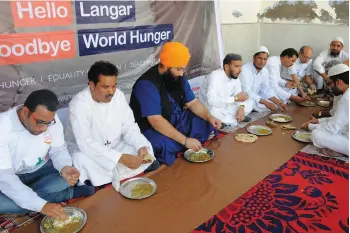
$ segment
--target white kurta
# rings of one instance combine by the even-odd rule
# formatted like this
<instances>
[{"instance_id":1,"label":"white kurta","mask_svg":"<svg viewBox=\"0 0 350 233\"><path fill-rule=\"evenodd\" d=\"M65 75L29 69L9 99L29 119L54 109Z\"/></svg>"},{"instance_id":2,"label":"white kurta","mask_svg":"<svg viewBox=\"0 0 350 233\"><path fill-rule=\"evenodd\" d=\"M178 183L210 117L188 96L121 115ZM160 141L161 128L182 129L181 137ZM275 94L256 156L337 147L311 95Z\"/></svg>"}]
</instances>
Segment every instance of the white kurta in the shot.
<instances>
[{"instance_id":1,"label":"white kurta","mask_svg":"<svg viewBox=\"0 0 350 233\"><path fill-rule=\"evenodd\" d=\"M239 76L241 83L243 91L247 93L250 99L253 100L253 109L258 112L271 111L264 105L258 102L262 99L266 99L264 100L270 101L268 99L277 95L274 92L270 87L269 82L269 75L268 71L265 67L258 72L254 66L253 62L246 62L242 67L242 71Z\"/></svg>"},{"instance_id":2,"label":"white kurta","mask_svg":"<svg viewBox=\"0 0 350 233\"><path fill-rule=\"evenodd\" d=\"M115 189L119 189L119 181L128 178L135 176L143 172L150 164L143 164L138 169L132 170L118 162L123 154L129 154L137 156L138 150L142 147L146 146L153 156L153 151L151 145L146 138L142 135L138 126L135 122L132 110L131 110L123 93L118 88L110 103L98 103L92 99L91 93L89 87L87 87L73 98L69 105L69 119L65 134L66 139L69 151L72 154L74 166L78 168L81 174L80 179L80 184L89 179L94 186L98 186L112 182L117 183Z\"/></svg>"},{"instance_id":3,"label":"white kurta","mask_svg":"<svg viewBox=\"0 0 350 233\"><path fill-rule=\"evenodd\" d=\"M252 111L253 101L248 99L247 101L243 102L235 102L233 97L242 91L241 84L239 79L228 78L226 74L223 69L219 69L210 73L203 81L201 85L199 96L200 101L207 106L208 110L213 116L219 119L224 123L234 126L238 124L236 117L236 113L240 105L245 105L245 115L247 115Z\"/></svg>"},{"instance_id":4,"label":"white kurta","mask_svg":"<svg viewBox=\"0 0 350 233\"><path fill-rule=\"evenodd\" d=\"M345 61L349 59L349 54L342 50L338 56L333 58L330 54L330 50L328 49L320 53L318 57L315 60L313 64L313 69L318 72L314 72L314 78L317 85L317 89L322 89L324 81L321 75L320 74L324 73L328 74L328 70L335 65L338 64L344 63Z\"/></svg>"},{"instance_id":5,"label":"white kurta","mask_svg":"<svg viewBox=\"0 0 350 233\"><path fill-rule=\"evenodd\" d=\"M319 119L320 124L310 124L309 128L312 132L312 139L315 146L321 148L327 148L343 154L349 155L349 90L347 90L342 97L339 102L334 116L327 118L323 118Z\"/></svg>"},{"instance_id":6,"label":"white kurta","mask_svg":"<svg viewBox=\"0 0 350 233\"><path fill-rule=\"evenodd\" d=\"M287 103L292 94L287 91L288 88L284 88L287 82L281 78L281 73L283 66L280 60L280 56L273 56L269 58L267 62L266 67L269 73L270 83L270 85L272 89L277 95L279 99L285 103ZM292 66L288 68L288 71L289 75L294 74L295 74L295 70L293 66Z\"/></svg>"}]
</instances>

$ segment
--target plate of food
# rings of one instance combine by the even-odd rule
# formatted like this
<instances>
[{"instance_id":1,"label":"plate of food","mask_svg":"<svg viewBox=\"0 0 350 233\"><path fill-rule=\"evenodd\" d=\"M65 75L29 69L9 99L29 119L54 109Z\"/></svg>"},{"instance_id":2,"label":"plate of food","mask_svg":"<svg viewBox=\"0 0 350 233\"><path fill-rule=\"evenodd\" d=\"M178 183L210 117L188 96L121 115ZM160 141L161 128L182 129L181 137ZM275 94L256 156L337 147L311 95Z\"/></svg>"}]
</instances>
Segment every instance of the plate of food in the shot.
<instances>
[{"instance_id":1,"label":"plate of food","mask_svg":"<svg viewBox=\"0 0 350 233\"><path fill-rule=\"evenodd\" d=\"M86 214L82 209L74 207L63 207L64 211L67 213L68 217L66 220L59 220L51 217L45 216L42 220L40 226L40 231L43 233L76 233L80 231L84 226L85 225L87 220L87 216Z\"/></svg>"},{"instance_id":2,"label":"plate of food","mask_svg":"<svg viewBox=\"0 0 350 233\"><path fill-rule=\"evenodd\" d=\"M269 116L269 119L274 121L275 122L283 123L287 123L292 121L292 117L288 115L284 114L273 114Z\"/></svg>"},{"instance_id":3,"label":"plate of food","mask_svg":"<svg viewBox=\"0 0 350 233\"><path fill-rule=\"evenodd\" d=\"M318 99L317 104L322 107L329 108L330 106L330 101L328 100L319 100Z\"/></svg>"},{"instance_id":4,"label":"plate of food","mask_svg":"<svg viewBox=\"0 0 350 233\"><path fill-rule=\"evenodd\" d=\"M297 128L297 127L294 126L289 124L284 124L286 125L281 125L281 128L287 130L293 130Z\"/></svg>"},{"instance_id":5,"label":"plate of food","mask_svg":"<svg viewBox=\"0 0 350 233\"><path fill-rule=\"evenodd\" d=\"M309 88L307 89L308 95L315 95L317 93L317 89L311 89Z\"/></svg>"},{"instance_id":6,"label":"plate of food","mask_svg":"<svg viewBox=\"0 0 350 233\"><path fill-rule=\"evenodd\" d=\"M312 142L312 139L311 132L301 131L295 131L292 135L293 138L298 141L308 143Z\"/></svg>"},{"instance_id":7,"label":"plate of food","mask_svg":"<svg viewBox=\"0 0 350 233\"><path fill-rule=\"evenodd\" d=\"M188 149L184 154L184 158L189 161L191 162L200 163L207 162L213 159L214 155L214 152L211 150L206 148L202 148L202 149L196 152L191 149Z\"/></svg>"},{"instance_id":8,"label":"plate of food","mask_svg":"<svg viewBox=\"0 0 350 233\"><path fill-rule=\"evenodd\" d=\"M258 137L256 135L252 134L238 134L235 136L235 140L239 141L240 142L249 143L253 143L257 141Z\"/></svg>"},{"instance_id":9,"label":"plate of food","mask_svg":"<svg viewBox=\"0 0 350 233\"><path fill-rule=\"evenodd\" d=\"M315 103L311 101L305 101L298 103L298 104L305 107L314 107L315 105Z\"/></svg>"},{"instance_id":10,"label":"plate of food","mask_svg":"<svg viewBox=\"0 0 350 233\"><path fill-rule=\"evenodd\" d=\"M266 136L272 134L272 129L268 127L260 125L252 125L247 128L247 131L252 134L259 136Z\"/></svg>"},{"instance_id":11,"label":"plate of food","mask_svg":"<svg viewBox=\"0 0 350 233\"><path fill-rule=\"evenodd\" d=\"M120 194L127 198L136 200L143 199L147 198L151 196L156 192L157 188L157 187L156 183L152 180L148 178L144 177L138 177L136 178L130 179L122 183L119 190Z\"/></svg>"}]
</instances>

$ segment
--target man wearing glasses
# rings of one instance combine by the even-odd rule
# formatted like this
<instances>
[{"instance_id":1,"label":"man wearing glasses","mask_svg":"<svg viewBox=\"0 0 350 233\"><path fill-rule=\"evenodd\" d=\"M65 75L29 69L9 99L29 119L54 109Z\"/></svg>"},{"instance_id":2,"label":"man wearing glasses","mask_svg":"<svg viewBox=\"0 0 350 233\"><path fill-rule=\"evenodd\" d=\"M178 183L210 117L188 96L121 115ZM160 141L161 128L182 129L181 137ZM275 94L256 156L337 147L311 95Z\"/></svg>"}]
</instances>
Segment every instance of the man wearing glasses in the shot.
<instances>
[{"instance_id":1,"label":"man wearing glasses","mask_svg":"<svg viewBox=\"0 0 350 233\"><path fill-rule=\"evenodd\" d=\"M205 106L195 97L186 77L184 77L184 71L190 59L190 54L188 48L179 42L166 42L160 53L160 63L152 67L138 79L133 87L130 101L130 105L134 113L136 121L140 127L141 131L152 144L157 160L168 165L174 164L176 154L185 148L189 148L197 151L201 149L201 143L207 141L210 136L214 136L216 132L214 128L221 128L221 122L210 114Z\"/></svg>"},{"instance_id":2,"label":"man wearing glasses","mask_svg":"<svg viewBox=\"0 0 350 233\"><path fill-rule=\"evenodd\" d=\"M24 104L0 114L0 127L1 131L0 138L0 214L16 214L29 212L30 210L40 212L49 216L61 219L65 219L67 216L60 204L57 204L73 198L92 195L96 189L86 186L74 187L78 180L80 175L79 171L73 167L71 157L66 148L63 133L63 127L60 121L56 115L56 111L58 106L58 100L55 94L48 90L39 90L31 93L26 100Z\"/></svg>"},{"instance_id":3,"label":"man wearing glasses","mask_svg":"<svg viewBox=\"0 0 350 233\"><path fill-rule=\"evenodd\" d=\"M312 57L313 51L311 47L309 46L302 46L299 52L299 56L294 64L294 68L296 72L296 75L299 81L302 85L301 88L305 86L306 87L310 89L310 93L316 91L316 86L313 81L312 75L313 71L313 67L312 63L313 63ZM285 68L284 67L281 73L281 77L287 80L291 81L291 78ZM296 91L297 93L297 89L293 89Z\"/></svg>"},{"instance_id":4,"label":"man wearing glasses","mask_svg":"<svg viewBox=\"0 0 350 233\"><path fill-rule=\"evenodd\" d=\"M333 152L349 155L349 67L344 64L338 64L329 69L328 75L329 75L328 85L335 96L342 95L335 112L332 117L317 119L313 117L307 122L302 125L302 129L312 131L312 138L313 144L321 150L321 153L336 156L340 156Z\"/></svg>"}]
</instances>

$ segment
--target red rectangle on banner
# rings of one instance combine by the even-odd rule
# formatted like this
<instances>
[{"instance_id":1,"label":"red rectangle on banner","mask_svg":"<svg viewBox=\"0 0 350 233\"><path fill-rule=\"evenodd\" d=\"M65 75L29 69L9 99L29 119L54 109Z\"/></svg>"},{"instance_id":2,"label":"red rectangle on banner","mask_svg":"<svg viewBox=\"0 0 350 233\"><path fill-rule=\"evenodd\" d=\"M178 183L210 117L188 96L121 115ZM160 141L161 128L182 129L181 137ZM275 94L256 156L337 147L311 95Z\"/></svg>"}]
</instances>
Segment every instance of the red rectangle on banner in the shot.
<instances>
[{"instance_id":1,"label":"red rectangle on banner","mask_svg":"<svg viewBox=\"0 0 350 233\"><path fill-rule=\"evenodd\" d=\"M12 13L15 27L28 27L51 26L64 26L72 24L72 5L70 0L66 0L38 1L22 0L18 1L12 0L11 5Z\"/></svg>"},{"instance_id":2,"label":"red rectangle on banner","mask_svg":"<svg viewBox=\"0 0 350 233\"><path fill-rule=\"evenodd\" d=\"M60 59L72 58L76 56L74 35L74 31L60 31L56 32L32 33L10 34L4 34L0 35L0 65L19 64L37 62L53 60Z\"/></svg>"}]
</instances>

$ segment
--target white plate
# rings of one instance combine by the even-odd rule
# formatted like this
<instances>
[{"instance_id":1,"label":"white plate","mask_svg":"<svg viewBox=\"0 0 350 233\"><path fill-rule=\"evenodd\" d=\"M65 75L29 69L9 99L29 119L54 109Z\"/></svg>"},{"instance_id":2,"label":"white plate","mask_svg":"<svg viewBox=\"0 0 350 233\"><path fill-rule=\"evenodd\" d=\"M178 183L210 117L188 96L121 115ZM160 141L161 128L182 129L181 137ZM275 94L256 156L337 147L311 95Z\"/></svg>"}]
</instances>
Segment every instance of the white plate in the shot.
<instances>
[{"instance_id":1,"label":"white plate","mask_svg":"<svg viewBox=\"0 0 350 233\"><path fill-rule=\"evenodd\" d=\"M292 137L296 140L301 142L308 143L312 142L311 133L312 132L300 131L295 131L292 135Z\"/></svg>"},{"instance_id":2,"label":"white plate","mask_svg":"<svg viewBox=\"0 0 350 233\"><path fill-rule=\"evenodd\" d=\"M76 215L82 219L81 225L79 229L76 231L75 231L71 233L76 233L80 231L84 226L85 225L87 220L87 216L85 212L81 209L76 207L63 207L64 211L66 212L68 216L72 215ZM44 229L44 224L46 221L50 221L54 220L53 218L46 216L42 219L40 226L40 231L43 233L49 232Z\"/></svg>"},{"instance_id":3,"label":"white plate","mask_svg":"<svg viewBox=\"0 0 350 233\"><path fill-rule=\"evenodd\" d=\"M269 117L269 119L274 121L276 122L283 123L287 123L292 121L292 117L288 115L284 114L271 114ZM280 121L275 119L278 118L285 118L286 121Z\"/></svg>"},{"instance_id":4,"label":"white plate","mask_svg":"<svg viewBox=\"0 0 350 233\"><path fill-rule=\"evenodd\" d=\"M324 100L319 100L321 101L317 101L317 104L322 107L329 108L330 106L330 101Z\"/></svg>"},{"instance_id":5,"label":"white plate","mask_svg":"<svg viewBox=\"0 0 350 233\"><path fill-rule=\"evenodd\" d=\"M266 136L272 134L272 129L268 127L259 125L252 125L247 128L247 131L252 134L259 136ZM269 132L267 133L260 133L259 130L266 130Z\"/></svg>"},{"instance_id":6,"label":"white plate","mask_svg":"<svg viewBox=\"0 0 350 233\"><path fill-rule=\"evenodd\" d=\"M192 162L196 163L200 163L207 162L213 159L214 155L214 152L211 150L206 148L202 148L200 151L196 152L191 149L188 149L184 154L184 158L189 161ZM198 153L200 152L209 154L210 158L206 160L202 161L195 161L191 160L191 155L194 153Z\"/></svg>"},{"instance_id":7,"label":"white plate","mask_svg":"<svg viewBox=\"0 0 350 233\"><path fill-rule=\"evenodd\" d=\"M134 178L126 181L122 183L119 190L120 194L127 198L136 200L143 199L147 198L151 196L157 191L157 187L156 183L152 180L148 178L142 177L137 177L139 178ZM151 184L153 187L153 192L148 195L144 196L140 198L135 198L131 196L131 193L132 189L138 184Z\"/></svg>"}]
</instances>

